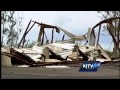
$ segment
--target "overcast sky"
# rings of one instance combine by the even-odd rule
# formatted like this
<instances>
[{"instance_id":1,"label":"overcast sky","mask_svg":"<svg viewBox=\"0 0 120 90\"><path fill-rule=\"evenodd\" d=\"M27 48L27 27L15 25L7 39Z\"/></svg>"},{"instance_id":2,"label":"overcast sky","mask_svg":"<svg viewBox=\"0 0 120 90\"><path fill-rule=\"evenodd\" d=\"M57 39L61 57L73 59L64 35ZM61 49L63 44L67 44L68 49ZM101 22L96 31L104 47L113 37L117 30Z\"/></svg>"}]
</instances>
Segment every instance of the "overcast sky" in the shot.
<instances>
[{"instance_id":1,"label":"overcast sky","mask_svg":"<svg viewBox=\"0 0 120 90\"><path fill-rule=\"evenodd\" d=\"M62 28L69 31L70 32L76 35L82 35L87 33L89 27L91 27L91 28L99 22L101 21L100 14L99 14L95 11L20 11L18 12L17 12L16 16L22 16L23 18L23 30L21 34L22 35L26 28L28 24L31 19L35 21L44 23L52 25L58 25ZM27 36L27 39L33 40L37 40L38 35L39 31L39 28L36 24L36 27L35 25ZM102 37L103 40L100 40L100 42L103 47L108 49L108 46L109 48L111 42L107 42L110 40L110 37L105 40L104 38L106 37ZM62 35L61 33L60 35L56 33L54 39L54 40L58 40L61 39ZM51 30L46 30L46 33L49 39L51 39Z\"/></svg>"}]
</instances>

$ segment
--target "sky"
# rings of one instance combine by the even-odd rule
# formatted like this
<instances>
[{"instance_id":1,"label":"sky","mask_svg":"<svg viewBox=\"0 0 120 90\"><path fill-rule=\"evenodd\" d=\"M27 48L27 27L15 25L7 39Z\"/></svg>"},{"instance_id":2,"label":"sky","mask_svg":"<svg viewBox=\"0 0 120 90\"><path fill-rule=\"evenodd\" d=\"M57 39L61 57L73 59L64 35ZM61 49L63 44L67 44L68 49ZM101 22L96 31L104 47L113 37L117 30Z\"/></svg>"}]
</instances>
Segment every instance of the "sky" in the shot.
<instances>
[{"instance_id":1,"label":"sky","mask_svg":"<svg viewBox=\"0 0 120 90\"><path fill-rule=\"evenodd\" d=\"M52 25L57 25L66 30L76 35L83 35L87 33L89 27L91 27L91 28L97 24L97 23L101 21L100 14L95 11L17 11L16 13L16 17L22 16L23 18L22 22L23 26L23 30L20 35L20 40L30 20L36 21L42 23L40 22ZM30 39L31 41L34 40L36 41L38 37L39 30L40 26L39 28L37 25L35 25L28 34L26 38L26 39ZM100 43L103 48L108 49L111 43L111 41L112 41L110 36L102 36L104 37L100 37ZM57 40L61 40L63 33L59 34L55 33L54 40L54 41ZM46 34L48 37L48 39L51 39L51 32L52 34L51 30L53 29L49 29L47 30L46 28ZM68 39L68 37L64 37L67 39Z\"/></svg>"}]
</instances>

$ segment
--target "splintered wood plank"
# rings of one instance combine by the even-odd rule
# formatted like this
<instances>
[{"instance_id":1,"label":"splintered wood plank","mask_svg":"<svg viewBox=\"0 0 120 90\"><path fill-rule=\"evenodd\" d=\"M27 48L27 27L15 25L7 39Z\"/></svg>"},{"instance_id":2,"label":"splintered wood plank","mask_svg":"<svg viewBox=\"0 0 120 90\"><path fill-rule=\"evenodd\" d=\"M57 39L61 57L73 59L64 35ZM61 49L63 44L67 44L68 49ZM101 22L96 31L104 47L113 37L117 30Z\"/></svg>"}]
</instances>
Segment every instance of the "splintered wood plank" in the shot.
<instances>
[{"instance_id":1,"label":"splintered wood plank","mask_svg":"<svg viewBox=\"0 0 120 90\"><path fill-rule=\"evenodd\" d=\"M107 59L111 61L111 59L108 55L98 43L98 49L100 49L100 51L101 51L103 56Z\"/></svg>"}]
</instances>

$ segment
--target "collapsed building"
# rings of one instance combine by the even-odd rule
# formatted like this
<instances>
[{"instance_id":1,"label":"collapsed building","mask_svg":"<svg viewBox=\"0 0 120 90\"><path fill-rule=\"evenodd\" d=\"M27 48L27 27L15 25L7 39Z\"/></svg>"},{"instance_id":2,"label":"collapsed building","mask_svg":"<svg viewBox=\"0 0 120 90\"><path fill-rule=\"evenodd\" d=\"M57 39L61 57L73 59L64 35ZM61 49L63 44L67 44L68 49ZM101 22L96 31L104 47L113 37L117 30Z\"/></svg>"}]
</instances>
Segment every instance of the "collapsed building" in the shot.
<instances>
[{"instance_id":1,"label":"collapsed building","mask_svg":"<svg viewBox=\"0 0 120 90\"><path fill-rule=\"evenodd\" d=\"M11 47L9 52L2 47L1 52L2 55L7 56L11 58L12 63L17 64L23 64L28 65L33 67L38 66L57 65L80 64L79 63L86 61L99 61L102 63L115 62L119 62L120 60L120 17L116 17L118 18L112 18L104 20L95 25L92 29L90 27L88 30L87 34L79 36L73 34L64 29L59 26L55 26L37 22L38 21L32 21L31 19L21 39L19 45L18 43L18 48ZM99 39L100 35L101 27L103 23L106 23L107 25L107 29L112 38L112 39L114 43L114 47L112 55L108 55L104 50L99 43ZM37 24L41 27L40 28L38 39L36 44L31 48L24 48L25 39L27 34L28 34L35 24ZM53 42L54 34L55 30L57 34L58 33L63 32L64 34L60 42ZM52 35L50 43L45 32L45 28L52 28ZM78 45L74 42L77 41L87 41L85 45ZM118 25L116 29L113 24L114 20L118 20ZM99 29L97 35L95 33L95 28L98 27L99 25ZM66 35L71 39L67 40L64 40L65 35ZM46 38L46 44L43 44L45 39L43 38ZM114 30L118 30L117 34L116 32L115 34ZM32 26L30 28L30 24L33 22Z\"/></svg>"}]
</instances>

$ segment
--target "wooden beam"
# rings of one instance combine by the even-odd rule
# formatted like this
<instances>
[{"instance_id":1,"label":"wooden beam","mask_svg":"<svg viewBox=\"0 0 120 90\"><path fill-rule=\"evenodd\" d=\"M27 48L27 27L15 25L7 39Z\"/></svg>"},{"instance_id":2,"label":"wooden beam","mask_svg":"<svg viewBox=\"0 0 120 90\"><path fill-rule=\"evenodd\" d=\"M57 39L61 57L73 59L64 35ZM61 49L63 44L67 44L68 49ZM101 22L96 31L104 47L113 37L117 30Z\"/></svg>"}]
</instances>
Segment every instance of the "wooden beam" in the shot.
<instances>
[{"instance_id":1,"label":"wooden beam","mask_svg":"<svg viewBox=\"0 0 120 90\"><path fill-rule=\"evenodd\" d=\"M22 40L21 43L22 43L23 40L22 49L23 47L25 42L25 38L27 34L32 28L35 24L34 22L33 24L28 31L28 28L30 24L30 22L24 34L22 39L20 40ZM19 46L20 46L20 45L19 44Z\"/></svg>"},{"instance_id":2,"label":"wooden beam","mask_svg":"<svg viewBox=\"0 0 120 90\"><path fill-rule=\"evenodd\" d=\"M49 52L50 52L52 56L53 54L54 59L62 60L66 60L63 58L59 55L58 55L49 48Z\"/></svg>"},{"instance_id":3,"label":"wooden beam","mask_svg":"<svg viewBox=\"0 0 120 90\"><path fill-rule=\"evenodd\" d=\"M53 27L52 34L51 43L53 43L54 33L54 29Z\"/></svg>"},{"instance_id":4,"label":"wooden beam","mask_svg":"<svg viewBox=\"0 0 120 90\"><path fill-rule=\"evenodd\" d=\"M100 32L101 28L101 24L100 23L99 29L96 40L95 44L95 48L97 46L99 42Z\"/></svg>"},{"instance_id":5,"label":"wooden beam","mask_svg":"<svg viewBox=\"0 0 120 90\"><path fill-rule=\"evenodd\" d=\"M99 48L103 56L107 59L111 61L111 59L108 55L98 43L98 50Z\"/></svg>"},{"instance_id":6,"label":"wooden beam","mask_svg":"<svg viewBox=\"0 0 120 90\"><path fill-rule=\"evenodd\" d=\"M79 55L80 54L83 58L83 60L87 60L87 62L89 58L78 48Z\"/></svg>"},{"instance_id":7,"label":"wooden beam","mask_svg":"<svg viewBox=\"0 0 120 90\"><path fill-rule=\"evenodd\" d=\"M42 45L40 44L41 42L41 37L44 31L44 26L42 25L41 24L39 33L38 38L38 45Z\"/></svg>"},{"instance_id":8,"label":"wooden beam","mask_svg":"<svg viewBox=\"0 0 120 90\"><path fill-rule=\"evenodd\" d=\"M42 40L41 45L43 45L44 41L44 31L43 29Z\"/></svg>"},{"instance_id":9,"label":"wooden beam","mask_svg":"<svg viewBox=\"0 0 120 90\"><path fill-rule=\"evenodd\" d=\"M18 43L18 48L19 48L23 40L23 38L25 38L26 33L29 27L32 20L30 20L26 29L22 38L21 39L19 45Z\"/></svg>"},{"instance_id":10,"label":"wooden beam","mask_svg":"<svg viewBox=\"0 0 120 90\"><path fill-rule=\"evenodd\" d=\"M63 34L62 41L64 41L65 35L66 34Z\"/></svg>"}]
</instances>

